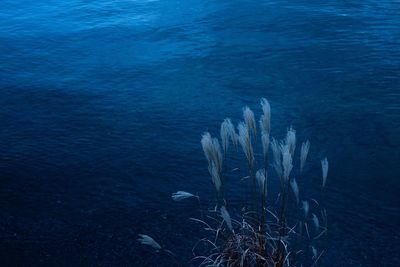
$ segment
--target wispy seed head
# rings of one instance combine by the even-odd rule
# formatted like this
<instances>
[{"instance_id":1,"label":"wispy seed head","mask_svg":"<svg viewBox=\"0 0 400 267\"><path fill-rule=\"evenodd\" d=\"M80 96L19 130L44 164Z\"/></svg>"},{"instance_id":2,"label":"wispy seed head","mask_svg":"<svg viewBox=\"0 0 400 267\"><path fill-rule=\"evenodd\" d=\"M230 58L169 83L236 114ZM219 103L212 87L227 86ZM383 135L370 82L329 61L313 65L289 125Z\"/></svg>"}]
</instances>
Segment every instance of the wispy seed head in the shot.
<instances>
[{"instance_id":1,"label":"wispy seed head","mask_svg":"<svg viewBox=\"0 0 400 267\"><path fill-rule=\"evenodd\" d=\"M253 133L253 137L256 138L256 124L253 111L247 106L244 108L243 109L243 117L246 125L249 131Z\"/></svg>"},{"instance_id":2,"label":"wispy seed head","mask_svg":"<svg viewBox=\"0 0 400 267\"><path fill-rule=\"evenodd\" d=\"M160 250L162 248L154 239L147 235L143 234L139 234L139 238L137 239L141 244L150 246L155 249L158 250Z\"/></svg>"},{"instance_id":3,"label":"wispy seed head","mask_svg":"<svg viewBox=\"0 0 400 267\"><path fill-rule=\"evenodd\" d=\"M269 133L265 132L263 132L261 138L262 136L261 140L262 142L263 152L264 160L266 160L268 155L269 144L270 142L269 137Z\"/></svg>"},{"instance_id":4,"label":"wispy seed head","mask_svg":"<svg viewBox=\"0 0 400 267\"><path fill-rule=\"evenodd\" d=\"M302 143L301 149L300 162L300 172L302 172L307 158L310 146L310 143L307 139L307 141Z\"/></svg>"},{"instance_id":5,"label":"wispy seed head","mask_svg":"<svg viewBox=\"0 0 400 267\"><path fill-rule=\"evenodd\" d=\"M295 150L296 144L296 132L291 126L287 132L287 134L285 140L286 144L288 145L290 154L293 156Z\"/></svg>"},{"instance_id":6,"label":"wispy seed head","mask_svg":"<svg viewBox=\"0 0 400 267\"><path fill-rule=\"evenodd\" d=\"M308 217L309 209L309 203L306 199L305 201L302 201L302 205L304 213L304 218L306 219Z\"/></svg>"},{"instance_id":7,"label":"wispy seed head","mask_svg":"<svg viewBox=\"0 0 400 267\"><path fill-rule=\"evenodd\" d=\"M209 171L211 175L213 183L217 191L219 192L222 185L222 184L220 176L220 171L219 171L217 166L216 166L213 161L210 166L209 164Z\"/></svg>"},{"instance_id":8,"label":"wispy seed head","mask_svg":"<svg viewBox=\"0 0 400 267\"><path fill-rule=\"evenodd\" d=\"M273 138L272 139L271 143L271 147L273 154L273 165L278 177L281 177L283 173L282 168L282 164L281 166L282 159L280 147L278 141Z\"/></svg>"},{"instance_id":9,"label":"wispy seed head","mask_svg":"<svg viewBox=\"0 0 400 267\"><path fill-rule=\"evenodd\" d=\"M291 171L293 167L292 159L292 155L290 152L290 148L288 144L281 144L282 161L283 173L284 182L287 182L289 178Z\"/></svg>"},{"instance_id":10,"label":"wispy seed head","mask_svg":"<svg viewBox=\"0 0 400 267\"><path fill-rule=\"evenodd\" d=\"M263 112L263 114L261 117L260 122L260 126L263 132L270 133L270 124L271 114L271 110L269 102L265 98L261 98L261 104Z\"/></svg>"},{"instance_id":11,"label":"wispy seed head","mask_svg":"<svg viewBox=\"0 0 400 267\"><path fill-rule=\"evenodd\" d=\"M221 209L221 215L223 219L226 223L228 227L232 232L233 230L233 228L231 219L229 214L226 208L224 207L226 206L222 206Z\"/></svg>"},{"instance_id":12,"label":"wispy seed head","mask_svg":"<svg viewBox=\"0 0 400 267\"><path fill-rule=\"evenodd\" d=\"M312 219L315 227L316 232L318 233L319 229L320 226L318 217L313 213L312 215Z\"/></svg>"},{"instance_id":13,"label":"wispy seed head","mask_svg":"<svg viewBox=\"0 0 400 267\"><path fill-rule=\"evenodd\" d=\"M326 183L328 172L328 168L329 166L327 158L323 158L325 159L321 160L322 172L322 186L324 187Z\"/></svg>"},{"instance_id":14,"label":"wispy seed head","mask_svg":"<svg viewBox=\"0 0 400 267\"><path fill-rule=\"evenodd\" d=\"M291 187L296 199L297 205L299 202L299 189L295 178L293 178L292 180L291 178L290 185Z\"/></svg>"},{"instance_id":15,"label":"wispy seed head","mask_svg":"<svg viewBox=\"0 0 400 267\"><path fill-rule=\"evenodd\" d=\"M179 201L183 200L187 198L193 197L197 197L196 196L188 192L184 191L178 191L174 193L173 192L172 196L171 196L174 201Z\"/></svg>"},{"instance_id":16,"label":"wispy seed head","mask_svg":"<svg viewBox=\"0 0 400 267\"><path fill-rule=\"evenodd\" d=\"M258 183L260 187L261 188L263 189L266 182L266 178L267 180L265 173L266 175L265 169L261 169L256 172L256 178Z\"/></svg>"},{"instance_id":17,"label":"wispy seed head","mask_svg":"<svg viewBox=\"0 0 400 267\"><path fill-rule=\"evenodd\" d=\"M217 191L219 191L221 186L221 183L220 174L222 170L222 155L221 150L218 139L214 138L212 138L210 134L207 132L203 134L201 141L204 153L207 159L209 164L208 168Z\"/></svg>"},{"instance_id":18,"label":"wispy seed head","mask_svg":"<svg viewBox=\"0 0 400 267\"><path fill-rule=\"evenodd\" d=\"M204 153L206 157L209 162L212 160L212 156L213 152L212 151L213 149L212 138L209 132L205 132L202 136L201 142Z\"/></svg>"},{"instance_id":19,"label":"wispy seed head","mask_svg":"<svg viewBox=\"0 0 400 267\"><path fill-rule=\"evenodd\" d=\"M220 131L223 149L224 151L224 153L226 153L229 146L229 138L236 147L237 145L237 134L236 134L234 126L229 118L227 118L222 122Z\"/></svg>"},{"instance_id":20,"label":"wispy seed head","mask_svg":"<svg viewBox=\"0 0 400 267\"><path fill-rule=\"evenodd\" d=\"M242 122L241 121L238 125L239 138L238 138L244 152L250 164L252 164L254 159L253 149L252 147L250 135L248 127Z\"/></svg>"}]
</instances>

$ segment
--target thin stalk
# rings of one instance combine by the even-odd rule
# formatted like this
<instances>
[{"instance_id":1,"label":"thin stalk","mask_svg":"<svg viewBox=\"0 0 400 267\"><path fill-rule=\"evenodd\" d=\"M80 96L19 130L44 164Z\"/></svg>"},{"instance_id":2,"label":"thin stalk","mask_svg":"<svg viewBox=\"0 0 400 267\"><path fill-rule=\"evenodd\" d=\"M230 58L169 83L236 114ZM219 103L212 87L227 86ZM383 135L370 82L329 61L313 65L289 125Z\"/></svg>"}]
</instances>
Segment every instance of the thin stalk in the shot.
<instances>
[{"instance_id":1,"label":"thin stalk","mask_svg":"<svg viewBox=\"0 0 400 267\"><path fill-rule=\"evenodd\" d=\"M225 204L226 206L225 193L225 185L222 173L227 170L226 155L227 151L224 151L223 156L223 163L221 172L220 176L221 182L221 196L223 204Z\"/></svg>"},{"instance_id":2,"label":"thin stalk","mask_svg":"<svg viewBox=\"0 0 400 267\"><path fill-rule=\"evenodd\" d=\"M196 198L197 198L200 211L200 214L203 221L204 219L203 211L199 195L198 194L197 192Z\"/></svg>"},{"instance_id":3,"label":"thin stalk","mask_svg":"<svg viewBox=\"0 0 400 267\"><path fill-rule=\"evenodd\" d=\"M266 193L267 187L267 173L268 159L268 155L266 155L266 157L264 159L264 181L262 191L262 208L261 213L262 211L261 218L261 225L260 229L262 240L260 240L261 244L260 243L261 247L260 255L265 256L264 238L263 238L265 235L266 215L265 208L266 210L266 199L267 191Z\"/></svg>"},{"instance_id":4,"label":"thin stalk","mask_svg":"<svg viewBox=\"0 0 400 267\"><path fill-rule=\"evenodd\" d=\"M253 210L257 212L257 218L259 213L258 210L258 204L256 200L256 180L255 176L253 172L253 165L252 161L249 160L248 163L249 175L252 182L252 186L253 204ZM258 222L258 217L257 220Z\"/></svg>"},{"instance_id":5,"label":"thin stalk","mask_svg":"<svg viewBox=\"0 0 400 267\"><path fill-rule=\"evenodd\" d=\"M279 226L280 224L279 233L278 255L278 262L276 266L278 267L282 267L284 265L285 255L285 249L282 243L282 239L286 234L286 209L288 198L289 183L289 179L288 178L286 184L285 181L282 176L280 203L281 201L279 220Z\"/></svg>"}]
</instances>

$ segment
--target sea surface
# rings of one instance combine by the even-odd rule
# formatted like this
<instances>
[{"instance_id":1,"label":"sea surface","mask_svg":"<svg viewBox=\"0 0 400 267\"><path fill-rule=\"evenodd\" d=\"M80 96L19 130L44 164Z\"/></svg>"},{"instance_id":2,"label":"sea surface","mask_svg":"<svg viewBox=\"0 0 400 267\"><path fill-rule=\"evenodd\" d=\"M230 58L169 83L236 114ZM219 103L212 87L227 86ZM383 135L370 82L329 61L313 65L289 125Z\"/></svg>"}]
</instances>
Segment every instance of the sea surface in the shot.
<instances>
[{"instance_id":1,"label":"sea surface","mask_svg":"<svg viewBox=\"0 0 400 267\"><path fill-rule=\"evenodd\" d=\"M268 98L272 109L271 136L282 139L288 127L296 129L298 141L297 152L302 141L310 139L311 147L304 177L299 178L300 192L320 196L321 177L320 160L326 156L329 160L329 174L322 201L328 212L329 231L318 249L324 252L319 266L400 266L400 2L381 0L332 1L174 0L81 0L1 0L0 5L0 266L191 266L192 246L201 238L200 225L187 219L200 216L194 199L176 203L171 200L171 192L183 190L198 194L205 209L214 206L214 192L200 142L201 134L206 131L218 137L220 122L229 116L236 125L242 118L242 107L247 105L260 117L260 97ZM233 216L241 207L240 173L226 179L228 208ZM177 255L177 259L139 244L136 240L141 233L149 235ZM226 168L245 170L242 153L231 148L228 162L235 163ZM271 197L276 194L277 178L271 175Z\"/></svg>"}]
</instances>

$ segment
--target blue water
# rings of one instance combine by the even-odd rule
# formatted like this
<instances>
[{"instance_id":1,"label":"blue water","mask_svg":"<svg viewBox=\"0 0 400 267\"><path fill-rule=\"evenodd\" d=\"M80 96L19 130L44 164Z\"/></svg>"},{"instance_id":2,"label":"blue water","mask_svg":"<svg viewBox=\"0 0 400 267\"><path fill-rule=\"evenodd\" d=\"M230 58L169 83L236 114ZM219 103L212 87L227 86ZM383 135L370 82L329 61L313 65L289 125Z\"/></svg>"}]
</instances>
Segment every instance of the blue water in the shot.
<instances>
[{"instance_id":1,"label":"blue water","mask_svg":"<svg viewBox=\"0 0 400 267\"><path fill-rule=\"evenodd\" d=\"M321 266L399 266L400 236L398 228L400 221L400 3L396 1L311 1L297 0L289 1L125 0L71 1L51 0L33 1L1 0L0 7L0 256L2 266L179 266L171 257L154 253L136 243L137 233L147 233L182 257L181 265L190 265L191 248L200 236L197 226L186 219L197 214L194 202L172 203L170 193L179 190L197 192L212 205L213 190L199 142L202 132L208 130L217 135L222 118L231 117L236 123L241 119L241 106L248 105L260 116L259 97L267 97L272 107L272 135L282 138L287 127L291 125L296 128L299 140L310 139L311 146L304 189L320 182L319 160L326 155L330 160L330 170L324 202L328 210L329 226ZM229 199L232 208L239 205L242 196L232 187Z\"/></svg>"}]
</instances>

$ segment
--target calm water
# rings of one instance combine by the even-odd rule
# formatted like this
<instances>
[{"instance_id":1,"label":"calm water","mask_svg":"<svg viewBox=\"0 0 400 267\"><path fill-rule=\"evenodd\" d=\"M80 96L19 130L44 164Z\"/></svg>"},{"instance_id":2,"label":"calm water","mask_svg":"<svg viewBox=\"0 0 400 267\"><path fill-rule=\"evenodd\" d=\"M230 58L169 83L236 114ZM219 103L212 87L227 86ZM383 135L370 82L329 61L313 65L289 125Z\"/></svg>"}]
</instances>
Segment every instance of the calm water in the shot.
<instances>
[{"instance_id":1,"label":"calm water","mask_svg":"<svg viewBox=\"0 0 400 267\"><path fill-rule=\"evenodd\" d=\"M218 134L219 124L227 115L237 123L241 116L241 106L248 105L260 116L259 97L267 97L272 105L272 134L280 139L289 125L296 127L299 140L310 139L311 148L304 188L320 183L319 161L324 155L330 159L330 173L324 201L328 211L330 229L323 247L327 250L322 259L322 266L400 266L400 197L400 3L396 1L263 1L137 0L59 1L1 0L0 7L0 257L3 266L178 266L170 257L155 254L136 243L137 233L147 233L181 256L186 266L191 257L191 248L199 237L198 227L186 219L197 215L194 202L172 203L170 193L179 190L197 192L205 199L212 199L213 192L199 141L204 130ZM230 200L232 209L239 206L241 198L232 181Z\"/></svg>"}]
</instances>

